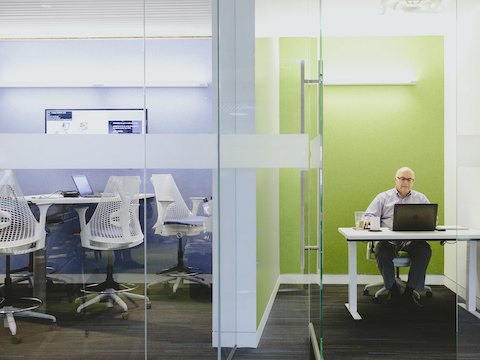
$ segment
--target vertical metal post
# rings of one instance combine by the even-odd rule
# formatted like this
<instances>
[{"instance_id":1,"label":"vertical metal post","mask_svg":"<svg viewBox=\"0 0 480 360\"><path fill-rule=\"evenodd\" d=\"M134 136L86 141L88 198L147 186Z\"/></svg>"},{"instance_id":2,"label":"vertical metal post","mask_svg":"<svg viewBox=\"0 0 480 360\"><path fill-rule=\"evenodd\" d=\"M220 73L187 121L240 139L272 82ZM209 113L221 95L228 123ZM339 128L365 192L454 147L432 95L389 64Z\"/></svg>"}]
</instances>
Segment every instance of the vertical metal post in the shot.
<instances>
[{"instance_id":1,"label":"vertical metal post","mask_svg":"<svg viewBox=\"0 0 480 360\"><path fill-rule=\"evenodd\" d=\"M301 181L301 229L301 271L303 274L305 267L305 174L305 170L301 169L300 173ZM300 110L301 108L300 117L300 133L303 134L305 133L305 91L304 87L305 83L305 61L301 60L301 80L300 82L301 86L300 93L301 103Z\"/></svg>"}]
</instances>

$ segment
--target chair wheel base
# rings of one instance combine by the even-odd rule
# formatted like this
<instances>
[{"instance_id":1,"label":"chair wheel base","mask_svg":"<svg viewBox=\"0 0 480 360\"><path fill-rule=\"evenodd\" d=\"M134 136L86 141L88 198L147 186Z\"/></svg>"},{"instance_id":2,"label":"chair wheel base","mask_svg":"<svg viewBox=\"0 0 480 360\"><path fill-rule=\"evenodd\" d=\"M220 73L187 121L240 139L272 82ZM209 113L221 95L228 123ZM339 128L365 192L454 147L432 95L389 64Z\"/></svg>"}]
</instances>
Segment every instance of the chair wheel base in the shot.
<instances>
[{"instance_id":1,"label":"chair wheel base","mask_svg":"<svg viewBox=\"0 0 480 360\"><path fill-rule=\"evenodd\" d=\"M123 320L128 320L129 316L129 313L128 312L124 312L123 314L122 312L122 316L121 314Z\"/></svg>"},{"instance_id":2,"label":"chair wheel base","mask_svg":"<svg viewBox=\"0 0 480 360\"><path fill-rule=\"evenodd\" d=\"M374 298L373 296L372 301L374 304L379 304L380 302L379 298L375 297Z\"/></svg>"},{"instance_id":3,"label":"chair wheel base","mask_svg":"<svg viewBox=\"0 0 480 360\"><path fill-rule=\"evenodd\" d=\"M363 295L365 296L369 296L369 291L370 290L366 289L364 290L363 291Z\"/></svg>"},{"instance_id":4,"label":"chair wheel base","mask_svg":"<svg viewBox=\"0 0 480 360\"><path fill-rule=\"evenodd\" d=\"M427 291L429 292L426 292L426 297L429 298L433 297L433 293L431 291Z\"/></svg>"},{"instance_id":5,"label":"chair wheel base","mask_svg":"<svg viewBox=\"0 0 480 360\"><path fill-rule=\"evenodd\" d=\"M146 303L146 307L147 309L151 309L152 305L150 301Z\"/></svg>"}]
</instances>

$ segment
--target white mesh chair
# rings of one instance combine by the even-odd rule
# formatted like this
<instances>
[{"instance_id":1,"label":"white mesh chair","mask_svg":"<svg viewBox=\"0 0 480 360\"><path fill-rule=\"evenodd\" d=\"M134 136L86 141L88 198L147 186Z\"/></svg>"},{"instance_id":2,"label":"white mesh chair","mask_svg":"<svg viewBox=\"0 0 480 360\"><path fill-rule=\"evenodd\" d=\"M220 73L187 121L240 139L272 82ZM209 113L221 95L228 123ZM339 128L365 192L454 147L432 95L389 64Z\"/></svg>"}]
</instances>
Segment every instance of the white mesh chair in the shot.
<instances>
[{"instance_id":1,"label":"white mesh chair","mask_svg":"<svg viewBox=\"0 0 480 360\"><path fill-rule=\"evenodd\" d=\"M151 307L147 296L131 293L137 286L133 284L120 284L113 279L113 269L112 260L113 250L120 250L134 247L143 243L144 239L139 220L139 196L140 178L136 176L110 176L101 199L88 223L85 218L88 207L76 208L79 218L81 231L80 235L82 246L92 250L107 251L107 259L106 280L99 284L92 284L84 289L86 295L82 298L83 302L77 309L77 313L91 305L103 301L107 301L107 306L112 307L114 303L118 304L124 311L122 315L124 319L128 319L128 307L120 296L121 295L131 300L137 299L146 301L147 308Z\"/></svg>"},{"instance_id":2,"label":"white mesh chair","mask_svg":"<svg viewBox=\"0 0 480 360\"><path fill-rule=\"evenodd\" d=\"M403 251L398 251L396 255L393 259L393 264L395 268L396 274L396 282L399 289L405 288L406 284L400 277L400 268L405 267L409 267L411 262L410 258L407 252ZM367 296L369 295L369 289L376 287L380 287L380 289L376 291L372 300L374 303L378 303L380 296L388 294L389 290L385 287L383 281L382 282L374 283L365 285L364 289L363 294ZM367 242L367 260L376 261L374 250L374 246L373 242ZM425 285L424 289L427 297L431 297L433 295L431 287ZM420 294L415 289L414 294L417 299L420 299Z\"/></svg>"},{"instance_id":3,"label":"white mesh chair","mask_svg":"<svg viewBox=\"0 0 480 360\"><path fill-rule=\"evenodd\" d=\"M0 171L0 254L6 255L6 275L4 285L4 296L1 302L0 314L4 319L4 327L9 328L12 335L12 342L17 343L22 340L17 336L17 329L15 317L30 317L48 320L55 324L57 319L51 315L32 311L42 304L41 299L30 297L25 297L19 298L14 296L13 291L10 264L10 256L15 255L28 254L44 248L46 234L45 227L47 207L40 207L40 216L38 222L32 212L19 187L12 170Z\"/></svg>"},{"instance_id":4,"label":"white mesh chair","mask_svg":"<svg viewBox=\"0 0 480 360\"><path fill-rule=\"evenodd\" d=\"M173 294L182 286L185 280L210 287L212 285L202 277L199 272L185 265L184 258L184 249L183 238L186 237L196 236L207 231L207 226L209 223L209 218L204 216L196 216L200 205L206 199L202 197L194 197L190 198L193 204L191 211L187 206L171 174L154 174L151 178L155 193L158 214L157 221L153 227L156 234L163 236L176 236L178 240L177 260L177 264L170 268L157 272L157 275L163 275L163 277L157 281L150 283L148 287L161 283L173 281Z\"/></svg>"}]
</instances>

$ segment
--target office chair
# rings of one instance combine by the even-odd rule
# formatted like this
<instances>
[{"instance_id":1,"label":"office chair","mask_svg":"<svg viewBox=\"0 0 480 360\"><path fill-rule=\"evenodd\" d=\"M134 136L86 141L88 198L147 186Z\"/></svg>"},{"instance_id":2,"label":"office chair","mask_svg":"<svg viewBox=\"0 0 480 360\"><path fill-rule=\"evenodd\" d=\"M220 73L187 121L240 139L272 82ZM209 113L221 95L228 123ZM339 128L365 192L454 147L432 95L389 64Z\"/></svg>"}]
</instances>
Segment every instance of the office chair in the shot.
<instances>
[{"instance_id":1,"label":"office chair","mask_svg":"<svg viewBox=\"0 0 480 360\"><path fill-rule=\"evenodd\" d=\"M10 273L12 278L12 284L17 284L23 282L28 282L28 287L33 288L34 266L34 253L30 252L28 259L28 263L23 267L15 269L11 269ZM46 238L48 239L51 233L48 227L52 225L56 225L63 222L63 216L66 211L64 205L60 206L49 206L46 219ZM47 275L46 279L47 284L60 283L66 286L66 281L62 279L56 278L51 275L57 272L57 268L48 262L46 267ZM0 284L0 289L4 287L5 284ZM62 241L62 246L65 247L65 241ZM69 291L67 297L71 300ZM46 244L46 249L49 246Z\"/></svg>"},{"instance_id":2,"label":"office chair","mask_svg":"<svg viewBox=\"0 0 480 360\"><path fill-rule=\"evenodd\" d=\"M17 329L15 317L30 317L48 320L56 325L56 318L51 315L32 311L42 304L41 299L30 297L15 297L13 293L13 284L10 263L10 257L13 255L30 254L45 247L45 240L46 234L45 227L47 207L40 207L39 221L37 221L21 192L15 177L11 170L0 171L0 254L5 255L6 259L4 294L0 306L0 314L4 319L4 326L9 328L12 335L12 343L18 343L22 341L17 335Z\"/></svg>"},{"instance_id":3,"label":"office chair","mask_svg":"<svg viewBox=\"0 0 480 360\"><path fill-rule=\"evenodd\" d=\"M396 283L399 288L405 288L406 284L400 277L400 268L410 266L411 260L407 252L403 251L398 251L397 255L393 259L393 264L395 268L396 274ZM378 283L368 284L364 287L363 295L369 296L369 289L380 286L381 288L375 292L374 296L372 300L375 303L379 303L379 297L387 294L389 290L384 287L383 281ZM376 259L374 251L374 242L367 242L367 260L375 261ZM427 297L432 297L433 293L431 287L425 285L424 289ZM414 290L414 296L418 299L420 299L420 295L418 291Z\"/></svg>"},{"instance_id":4,"label":"office chair","mask_svg":"<svg viewBox=\"0 0 480 360\"><path fill-rule=\"evenodd\" d=\"M192 197L192 210L189 209L179 191L171 174L154 174L151 178L155 193L158 215L157 221L153 227L156 234L163 236L174 236L178 239L177 258L177 264L170 268L159 271L156 275L166 275L163 279L150 283L147 288L160 283L168 283L174 280L173 289L173 294L175 294L178 288L182 286L185 280L210 287L212 285L202 277L199 272L185 265L184 256L184 245L183 240L185 236L189 237L196 236L207 231L207 227L210 219L205 216L196 216L200 205L206 199L202 197Z\"/></svg>"},{"instance_id":5,"label":"office chair","mask_svg":"<svg viewBox=\"0 0 480 360\"><path fill-rule=\"evenodd\" d=\"M122 296L132 301L136 299L146 301L147 308L151 307L150 299L146 296L130 292L138 287L134 284L123 284L116 282L113 278L114 269L112 259L114 250L121 250L135 247L143 243L144 236L141 230L139 218L139 196L140 178L136 176L110 176L101 199L88 222L86 220L87 207L75 208L79 216L81 242L83 247L92 250L107 251L106 278L104 282L87 286L83 291L86 295L76 300L84 301L77 309L77 314L89 306L103 301L107 301L107 306L111 307L116 303L123 309L122 318L128 319L128 307L121 297Z\"/></svg>"}]
</instances>

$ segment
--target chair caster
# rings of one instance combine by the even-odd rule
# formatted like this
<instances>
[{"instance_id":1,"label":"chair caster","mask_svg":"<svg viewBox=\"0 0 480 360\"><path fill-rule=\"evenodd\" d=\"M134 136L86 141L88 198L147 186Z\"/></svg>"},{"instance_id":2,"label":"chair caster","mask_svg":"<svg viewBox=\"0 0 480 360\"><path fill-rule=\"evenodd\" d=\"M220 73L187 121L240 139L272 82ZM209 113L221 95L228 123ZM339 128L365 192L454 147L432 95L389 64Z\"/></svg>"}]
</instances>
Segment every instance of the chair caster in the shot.
<instances>
[{"instance_id":1,"label":"chair caster","mask_svg":"<svg viewBox=\"0 0 480 360\"><path fill-rule=\"evenodd\" d=\"M149 309L151 309L152 305L150 301L149 300L146 304L146 308Z\"/></svg>"},{"instance_id":2,"label":"chair caster","mask_svg":"<svg viewBox=\"0 0 480 360\"><path fill-rule=\"evenodd\" d=\"M427 292L426 293L426 297L429 298L433 297L433 292L429 291Z\"/></svg>"},{"instance_id":3,"label":"chair caster","mask_svg":"<svg viewBox=\"0 0 480 360\"><path fill-rule=\"evenodd\" d=\"M18 344L22 343L22 338L17 335L12 335L12 336L11 340L12 344Z\"/></svg>"},{"instance_id":4,"label":"chair caster","mask_svg":"<svg viewBox=\"0 0 480 360\"><path fill-rule=\"evenodd\" d=\"M56 329L57 327L57 323L55 322L56 323L52 323L49 327L49 331L52 331Z\"/></svg>"},{"instance_id":5,"label":"chair caster","mask_svg":"<svg viewBox=\"0 0 480 360\"><path fill-rule=\"evenodd\" d=\"M368 289L364 289L363 291L363 295L366 296L370 295L369 294L369 290Z\"/></svg>"},{"instance_id":6,"label":"chair caster","mask_svg":"<svg viewBox=\"0 0 480 360\"><path fill-rule=\"evenodd\" d=\"M379 298L378 297L374 297L373 296L372 301L374 304L379 304L380 302Z\"/></svg>"},{"instance_id":7,"label":"chair caster","mask_svg":"<svg viewBox=\"0 0 480 360\"><path fill-rule=\"evenodd\" d=\"M122 315L121 314L123 320L128 320L129 316L129 313L127 312L123 312Z\"/></svg>"}]
</instances>

